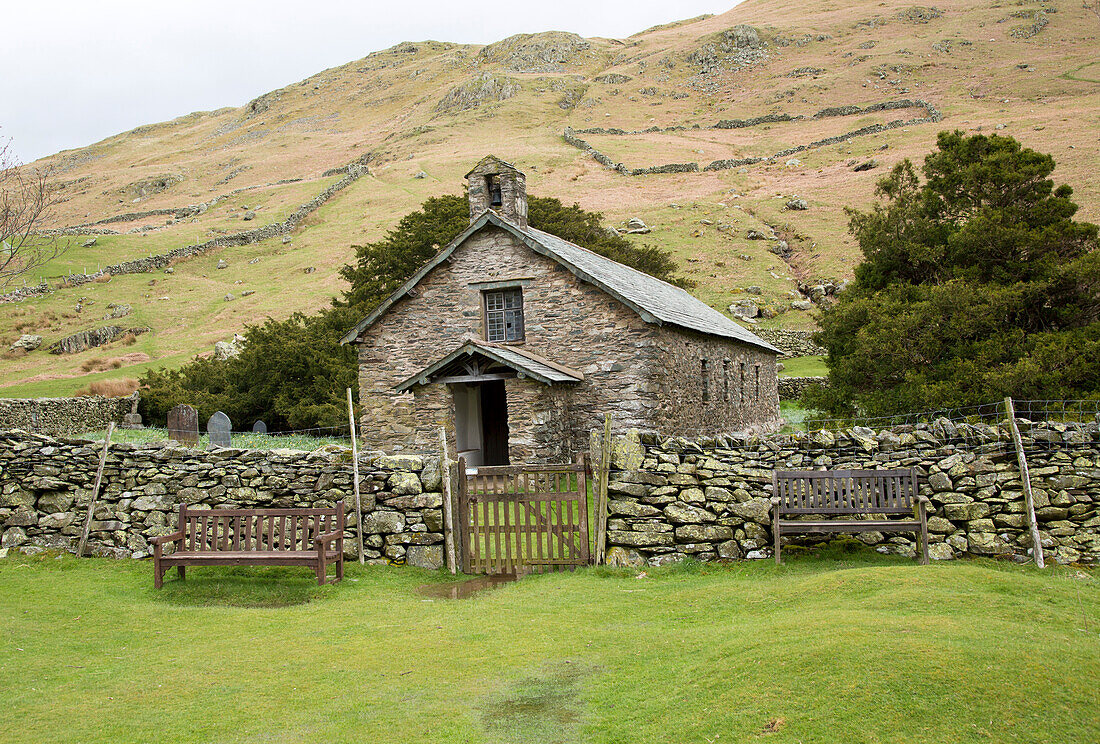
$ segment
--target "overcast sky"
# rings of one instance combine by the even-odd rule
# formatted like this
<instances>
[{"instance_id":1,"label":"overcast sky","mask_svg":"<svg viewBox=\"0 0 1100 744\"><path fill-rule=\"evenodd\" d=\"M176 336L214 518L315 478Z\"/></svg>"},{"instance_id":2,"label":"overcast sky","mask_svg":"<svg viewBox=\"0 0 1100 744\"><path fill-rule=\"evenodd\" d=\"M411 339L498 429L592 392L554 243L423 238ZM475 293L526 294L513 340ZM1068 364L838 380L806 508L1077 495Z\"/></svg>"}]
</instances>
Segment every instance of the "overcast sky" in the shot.
<instances>
[{"instance_id":1,"label":"overcast sky","mask_svg":"<svg viewBox=\"0 0 1100 744\"><path fill-rule=\"evenodd\" d=\"M24 162L65 149L84 146L139 125L167 120L193 111L238 106L259 95L406 40L434 40L485 44L513 34L552 30L572 31L585 36L623 37L660 23L730 10L740 0L551 0L536 3L475 0L400 0L392 2L333 0L287 2L283 0L189 0L172 4L162 0L14 0L3 10L4 42L0 57L0 136Z\"/></svg>"}]
</instances>

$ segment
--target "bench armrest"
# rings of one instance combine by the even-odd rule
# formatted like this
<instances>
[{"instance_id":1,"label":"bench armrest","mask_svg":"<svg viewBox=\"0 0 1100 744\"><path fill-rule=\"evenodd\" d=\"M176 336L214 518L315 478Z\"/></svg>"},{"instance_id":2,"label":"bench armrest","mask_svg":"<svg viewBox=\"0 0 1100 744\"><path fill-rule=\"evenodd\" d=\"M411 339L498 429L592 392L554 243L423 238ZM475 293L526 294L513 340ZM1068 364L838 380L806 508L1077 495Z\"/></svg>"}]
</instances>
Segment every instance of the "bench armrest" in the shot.
<instances>
[{"instance_id":1,"label":"bench armrest","mask_svg":"<svg viewBox=\"0 0 1100 744\"><path fill-rule=\"evenodd\" d=\"M770 502L773 506L777 506L780 504L781 498L777 496L773 496L769 498Z\"/></svg>"},{"instance_id":2,"label":"bench armrest","mask_svg":"<svg viewBox=\"0 0 1100 744\"><path fill-rule=\"evenodd\" d=\"M917 494L917 500L927 506L931 506L931 502L927 495L921 494Z\"/></svg>"},{"instance_id":3,"label":"bench armrest","mask_svg":"<svg viewBox=\"0 0 1100 744\"><path fill-rule=\"evenodd\" d=\"M328 542L331 542L343 536L343 532L341 531L324 534L314 538L313 542L318 546Z\"/></svg>"},{"instance_id":4,"label":"bench armrest","mask_svg":"<svg viewBox=\"0 0 1100 744\"><path fill-rule=\"evenodd\" d=\"M184 534L182 530L177 530L179 531L166 535L149 538L148 542L154 545L159 545L170 542L180 541L184 538Z\"/></svg>"}]
</instances>

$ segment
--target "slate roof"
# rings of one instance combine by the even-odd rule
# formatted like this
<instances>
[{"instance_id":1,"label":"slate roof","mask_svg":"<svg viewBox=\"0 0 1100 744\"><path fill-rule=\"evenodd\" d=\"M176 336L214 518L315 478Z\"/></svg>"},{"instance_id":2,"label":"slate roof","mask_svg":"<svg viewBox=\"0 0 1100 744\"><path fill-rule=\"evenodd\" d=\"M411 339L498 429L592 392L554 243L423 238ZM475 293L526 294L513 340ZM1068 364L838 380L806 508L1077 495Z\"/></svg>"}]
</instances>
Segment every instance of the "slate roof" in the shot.
<instances>
[{"instance_id":1,"label":"slate roof","mask_svg":"<svg viewBox=\"0 0 1100 744\"><path fill-rule=\"evenodd\" d=\"M779 350L689 293L668 283L553 235L534 228L520 228L488 209L396 291L341 339L341 344L352 342L413 288L433 269L445 260L470 236L490 223L507 231L536 252L557 261L583 280L592 284L618 299L639 314L646 322L689 329L705 334L731 339L778 354Z\"/></svg>"},{"instance_id":2,"label":"slate roof","mask_svg":"<svg viewBox=\"0 0 1100 744\"><path fill-rule=\"evenodd\" d=\"M404 392L417 384L422 379L429 378L441 371L465 355L479 354L545 384L570 383L582 381L585 377L581 372L553 362L524 349L469 338L456 349L399 384L394 390Z\"/></svg>"}]
</instances>

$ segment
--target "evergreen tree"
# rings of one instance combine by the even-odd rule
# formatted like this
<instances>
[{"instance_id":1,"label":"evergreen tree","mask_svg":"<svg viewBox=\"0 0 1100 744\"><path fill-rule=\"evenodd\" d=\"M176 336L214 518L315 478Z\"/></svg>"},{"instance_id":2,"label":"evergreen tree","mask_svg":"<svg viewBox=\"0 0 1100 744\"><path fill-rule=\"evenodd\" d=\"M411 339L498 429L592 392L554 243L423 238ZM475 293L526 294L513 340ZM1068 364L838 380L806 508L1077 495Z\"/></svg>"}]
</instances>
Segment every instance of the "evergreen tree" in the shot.
<instances>
[{"instance_id":1,"label":"evergreen tree","mask_svg":"<svg viewBox=\"0 0 1100 744\"><path fill-rule=\"evenodd\" d=\"M849 210L850 228L865 256L850 286L823 316L818 340L828 351L830 389L807 393L806 404L837 415L876 415L968 405L997 400L1007 395L1023 398L1100 397L1100 253L1097 249L1098 226L1072 220L1077 209L1069 185L1055 186L1048 177L1055 167L1052 157L1022 147L1014 138L943 132L923 166L924 183L907 159L879 184L876 192L884 201L866 213Z\"/></svg>"}]
</instances>

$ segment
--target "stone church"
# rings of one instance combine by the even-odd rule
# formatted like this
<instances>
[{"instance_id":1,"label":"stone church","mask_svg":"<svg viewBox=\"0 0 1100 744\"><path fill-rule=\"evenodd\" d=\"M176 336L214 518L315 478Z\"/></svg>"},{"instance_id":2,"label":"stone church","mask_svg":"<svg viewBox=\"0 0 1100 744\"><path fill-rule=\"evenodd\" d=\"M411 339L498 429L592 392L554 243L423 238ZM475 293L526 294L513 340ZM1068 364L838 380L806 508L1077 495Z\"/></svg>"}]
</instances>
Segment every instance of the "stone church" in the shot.
<instances>
[{"instance_id":1,"label":"stone church","mask_svg":"<svg viewBox=\"0 0 1100 744\"><path fill-rule=\"evenodd\" d=\"M437 447L440 424L470 466L570 460L587 447L589 430L602 426L603 414L611 412L616 430L632 428L688 436L777 428L779 420L776 361L778 350L686 291L528 225L525 175L511 165L490 155L467 174L471 225L341 339L358 347L362 437L371 445L388 451Z\"/></svg>"}]
</instances>

